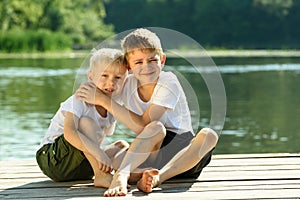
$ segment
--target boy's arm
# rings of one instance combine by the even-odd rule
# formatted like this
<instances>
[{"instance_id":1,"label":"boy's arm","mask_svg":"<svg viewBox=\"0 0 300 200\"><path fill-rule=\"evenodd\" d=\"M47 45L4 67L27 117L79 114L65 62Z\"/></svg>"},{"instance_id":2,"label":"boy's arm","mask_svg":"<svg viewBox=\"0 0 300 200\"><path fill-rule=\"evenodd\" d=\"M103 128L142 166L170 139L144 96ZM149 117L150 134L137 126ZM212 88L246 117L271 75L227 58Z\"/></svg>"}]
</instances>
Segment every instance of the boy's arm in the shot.
<instances>
[{"instance_id":1,"label":"boy's arm","mask_svg":"<svg viewBox=\"0 0 300 200\"><path fill-rule=\"evenodd\" d=\"M82 84L76 92L76 96L78 100L81 100L94 105L99 105L103 107L122 123L126 126L133 131L138 134L143 130L146 125L153 121L159 120L165 112L167 108L154 104L150 104L146 110L142 115L138 115L117 103L108 96L98 89L91 83L85 83L87 84Z\"/></svg>"},{"instance_id":2,"label":"boy's arm","mask_svg":"<svg viewBox=\"0 0 300 200\"><path fill-rule=\"evenodd\" d=\"M94 138L90 138L85 135L78 130L79 118L72 113L67 111L64 123L64 136L66 140L76 148L84 152L92 155L99 163L99 169L102 171L107 172L111 172L113 168L112 167L111 161L109 157L106 154L99 146L96 135L95 136Z\"/></svg>"},{"instance_id":3,"label":"boy's arm","mask_svg":"<svg viewBox=\"0 0 300 200\"><path fill-rule=\"evenodd\" d=\"M122 123L126 126L133 131L138 134L143 130L146 125L153 121L158 121L167 109L164 107L153 104L150 104L146 110L142 115L139 115L131 111L117 103L109 97L105 95L106 96L104 101L101 101L101 106L102 106L107 109L108 113L109 112Z\"/></svg>"}]
</instances>

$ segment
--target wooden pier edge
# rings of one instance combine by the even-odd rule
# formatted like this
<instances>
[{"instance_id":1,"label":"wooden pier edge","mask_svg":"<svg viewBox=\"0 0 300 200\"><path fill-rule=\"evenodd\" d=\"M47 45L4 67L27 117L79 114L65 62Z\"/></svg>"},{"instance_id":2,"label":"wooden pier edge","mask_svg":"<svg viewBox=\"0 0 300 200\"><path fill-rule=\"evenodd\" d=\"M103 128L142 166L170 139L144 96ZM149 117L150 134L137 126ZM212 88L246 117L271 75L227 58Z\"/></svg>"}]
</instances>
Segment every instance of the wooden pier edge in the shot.
<instances>
[{"instance_id":1,"label":"wooden pier edge","mask_svg":"<svg viewBox=\"0 0 300 200\"><path fill-rule=\"evenodd\" d=\"M284 153L282 154L244 154L214 155L211 162L197 179L169 180L164 183L157 188L150 194L145 194L137 190L133 184L126 197L115 197L119 199L170 199L174 200L179 199L300 199L300 153L291 154ZM92 181L61 182L57 183L53 182L42 173L37 165L35 160L15 160L11 161L0 161L0 199L99 199L109 198L103 196L105 189L94 187Z\"/></svg>"}]
</instances>

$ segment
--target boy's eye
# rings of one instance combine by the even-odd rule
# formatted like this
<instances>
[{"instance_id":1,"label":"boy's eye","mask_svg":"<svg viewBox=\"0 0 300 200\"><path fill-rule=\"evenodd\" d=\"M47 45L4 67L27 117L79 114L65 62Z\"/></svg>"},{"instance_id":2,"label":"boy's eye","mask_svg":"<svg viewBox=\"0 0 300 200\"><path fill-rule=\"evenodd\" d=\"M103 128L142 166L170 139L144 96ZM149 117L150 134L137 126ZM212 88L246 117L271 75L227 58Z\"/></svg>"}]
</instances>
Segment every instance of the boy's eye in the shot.
<instances>
[{"instance_id":1,"label":"boy's eye","mask_svg":"<svg viewBox=\"0 0 300 200\"><path fill-rule=\"evenodd\" d=\"M120 79L122 77L120 76L114 76L114 79Z\"/></svg>"},{"instance_id":2,"label":"boy's eye","mask_svg":"<svg viewBox=\"0 0 300 200\"><path fill-rule=\"evenodd\" d=\"M148 61L153 62L157 62L157 59L151 59Z\"/></svg>"},{"instance_id":3,"label":"boy's eye","mask_svg":"<svg viewBox=\"0 0 300 200\"><path fill-rule=\"evenodd\" d=\"M140 61L133 63L136 65L141 65L143 63Z\"/></svg>"},{"instance_id":4,"label":"boy's eye","mask_svg":"<svg viewBox=\"0 0 300 200\"><path fill-rule=\"evenodd\" d=\"M103 74L102 73L101 77L105 78L109 76L107 74Z\"/></svg>"}]
</instances>

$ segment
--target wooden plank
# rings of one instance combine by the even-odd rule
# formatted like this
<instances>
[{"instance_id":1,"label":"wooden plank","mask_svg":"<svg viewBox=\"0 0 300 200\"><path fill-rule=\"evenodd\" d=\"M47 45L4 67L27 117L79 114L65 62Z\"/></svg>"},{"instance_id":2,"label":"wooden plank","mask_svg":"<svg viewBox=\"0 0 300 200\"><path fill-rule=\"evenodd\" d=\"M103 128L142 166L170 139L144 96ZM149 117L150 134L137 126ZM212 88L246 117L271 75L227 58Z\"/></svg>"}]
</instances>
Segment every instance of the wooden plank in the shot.
<instances>
[{"instance_id":1,"label":"wooden plank","mask_svg":"<svg viewBox=\"0 0 300 200\"><path fill-rule=\"evenodd\" d=\"M272 171L236 171L228 173L218 172L211 172L213 173L204 172L200 175L199 179L202 180L219 180L217 181L224 180L263 180L270 179L274 180L283 179L300 179L300 171L298 170L290 170L286 171L280 170L274 170Z\"/></svg>"},{"instance_id":2,"label":"wooden plank","mask_svg":"<svg viewBox=\"0 0 300 200\"><path fill-rule=\"evenodd\" d=\"M236 188L224 190L220 190L217 188L213 190L189 191L189 188L175 187L171 189L167 189L157 188L150 194L146 195L136 189L131 190L128 195L125 199L133 199L134 197L139 198L143 197L143 199L187 199L198 198L207 199L205 198L214 199L249 199L268 198L272 198L277 199L282 198L286 199L291 198L295 199L299 197L299 189L285 188L284 191L272 188L271 189L263 188ZM82 187L78 188L47 188L31 189L30 192L21 189L11 190L6 191L10 193L0 192L0 199L25 199L46 198L51 197L55 199L78 199L90 197L94 199L104 199L103 194L105 190L101 188L87 187L83 188Z\"/></svg>"},{"instance_id":3,"label":"wooden plank","mask_svg":"<svg viewBox=\"0 0 300 200\"><path fill-rule=\"evenodd\" d=\"M206 168L205 169L206 172L220 172L237 171L261 171L278 170L300 170L300 165L276 165L274 166L233 166L215 167L209 166Z\"/></svg>"},{"instance_id":4,"label":"wooden plank","mask_svg":"<svg viewBox=\"0 0 300 200\"><path fill-rule=\"evenodd\" d=\"M233 166L237 165L239 166L260 165L258 166L264 165L262 166L271 165L287 165L291 164L295 165L295 164L299 165L300 163L300 157L289 157L287 158L258 158L238 159L224 159L212 160L209 166Z\"/></svg>"},{"instance_id":5,"label":"wooden plank","mask_svg":"<svg viewBox=\"0 0 300 200\"><path fill-rule=\"evenodd\" d=\"M300 162L299 164L295 163L299 160L295 160L297 161L292 161L289 163L285 163L281 164L277 162L276 164L264 164L260 162L260 164L250 165L240 164L235 162L229 163L231 162L222 163L224 164L214 162L210 163L205 169L207 169L207 171L219 171L231 169L232 170L267 170L280 169L284 170L293 169L299 169L300 167ZM14 174L27 173L37 173L41 172L38 166L28 166L30 167L24 166L2 166L0 169L0 179L2 174L6 174L10 173ZM249 162L253 162L250 159Z\"/></svg>"},{"instance_id":6,"label":"wooden plank","mask_svg":"<svg viewBox=\"0 0 300 200\"><path fill-rule=\"evenodd\" d=\"M300 170L298 169L281 170L277 170L273 170L251 171L239 170L225 171L208 171L204 170L200 176L199 179L204 180L230 180L251 179L281 179L285 178L292 179L296 178L300 179ZM1 174L1 178L0 179L28 179L43 178L44 176L43 174L39 173L24 173L22 174Z\"/></svg>"},{"instance_id":7,"label":"wooden plank","mask_svg":"<svg viewBox=\"0 0 300 200\"><path fill-rule=\"evenodd\" d=\"M147 195L139 191L133 185L127 197L121 199L171 199L175 200L180 199L280 199L298 199L300 196L300 160L299 154L261 154L243 155L216 155L197 180L192 179L170 180L166 182L159 187L154 189L153 193ZM25 160L21 161L0 161L0 199L99 199L104 199L103 194L105 189L93 187L92 181L63 182L57 183L53 182L42 173L34 160Z\"/></svg>"},{"instance_id":8,"label":"wooden plank","mask_svg":"<svg viewBox=\"0 0 300 200\"><path fill-rule=\"evenodd\" d=\"M214 155L212 156L213 160L224 159L240 159L257 158L279 158L296 157L300 157L300 154L293 153L269 153L267 154L222 154Z\"/></svg>"}]
</instances>

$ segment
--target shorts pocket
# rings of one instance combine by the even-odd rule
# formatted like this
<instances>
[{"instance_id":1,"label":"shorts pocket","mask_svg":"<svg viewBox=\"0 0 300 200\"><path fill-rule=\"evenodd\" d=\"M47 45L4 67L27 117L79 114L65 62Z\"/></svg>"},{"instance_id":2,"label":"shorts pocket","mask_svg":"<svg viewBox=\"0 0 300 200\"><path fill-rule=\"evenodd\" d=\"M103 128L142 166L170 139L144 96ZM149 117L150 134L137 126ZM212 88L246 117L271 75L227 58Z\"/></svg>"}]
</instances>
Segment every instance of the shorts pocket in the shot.
<instances>
[{"instance_id":1,"label":"shorts pocket","mask_svg":"<svg viewBox=\"0 0 300 200\"><path fill-rule=\"evenodd\" d=\"M45 145L39 149L36 153L36 160L41 170L43 171L47 169L48 169L49 165L48 153L47 155L47 153L50 145L48 144Z\"/></svg>"},{"instance_id":2,"label":"shorts pocket","mask_svg":"<svg viewBox=\"0 0 300 200\"><path fill-rule=\"evenodd\" d=\"M55 143L53 143L52 148L49 148L50 158L50 162L55 166L61 162L68 154L69 152L67 147L64 141L64 140L63 136L61 136L56 139Z\"/></svg>"},{"instance_id":3,"label":"shorts pocket","mask_svg":"<svg viewBox=\"0 0 300 200\"><path fill-rule=\"evenodd\" d=\"M51 144L46 144L37 151L36 156L36 160L42 172L50 178L53 179L54 177L52 171L52 167L50 162L51 158L50 157L49 150L51 146Z\"/></svg>"}]
</instances>

